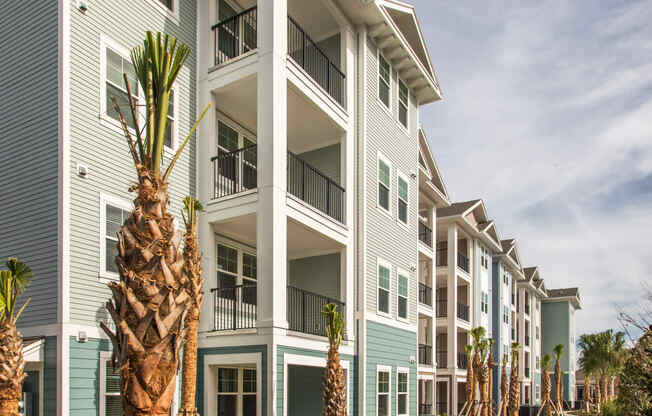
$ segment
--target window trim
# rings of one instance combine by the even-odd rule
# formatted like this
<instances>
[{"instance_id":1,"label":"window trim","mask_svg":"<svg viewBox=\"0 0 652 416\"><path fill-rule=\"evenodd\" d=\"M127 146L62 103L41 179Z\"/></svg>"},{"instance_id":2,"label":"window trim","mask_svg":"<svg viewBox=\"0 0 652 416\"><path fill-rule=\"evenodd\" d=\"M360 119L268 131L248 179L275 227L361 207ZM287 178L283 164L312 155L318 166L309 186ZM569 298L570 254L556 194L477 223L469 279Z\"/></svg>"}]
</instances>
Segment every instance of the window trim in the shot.
<instances>
[{"instance_id":1,"label":"window trim","mask_svg":"<svg viewBox=\"0 0 652 416\"><path fill-rule=\"evenodd\" d=\"M389 373L388 381L389 385L388 386L388 392L383 394L387 394L388 400L388 415L393 415L392 408L392 402L391 398L392 394L392 367L383 365L377 365L376 372L376 399L375 403L376 413L378 416L378 399L381 393L379 391L379 374L382 372Z\"/></svg>"},{"instance_id":2,"label":"window trim","mask_svg":"<svg viewBox=\"0 0 652 416\"><path fill-rule=\"evenodd\" d=\"M392 75L393 69L389 59L388 59L381 53L380 48L377 48L377 67L376 69L378 85L377 83L378 92L376 96L377 99L381 105L381 107L391 115L392 101ZM388 89L388 102L389 103L385 104L380 97L380 87L379 83L382 81L385 82L380 73L380 63L381 57L388 65L389 78Z\"/></svg>"},{"instance_id":3,"label":"window trim","mask_svg":"<svg viewBox=\"0 0 652 416\"><path fill-rule=\"evenodd\" d=\"M224 364L215 366L216 379L215 384L216 389L215 393L216 397L216 409L219 409L219 395L228 396L235 396L236 400L236 409L241 411L239 413L243 411L244 396L254 396L257 403L258 399L258 395L260 390L260 386L258 380L258 375L259 371L257 367ZM219 369L232 369L236 370L237 384L236 392L219 392ZM252 393L252 392L244 392L244 370L252 370L256 371L256 391Z\"/></svg>"},{"instance_id":4,"label":"window trim","mask_svg":"<svg viewBox=\"0 0 652 416\"><path fill-rule=\"evenodd\" d=\"M397 89L397 119L398 123L404 130L409 131L410 121L410 90L406 82L402 81L403 80L398 76ZM406 88L407 93L405 105L406 111L406 123L405 125L401 122L400 117L400 109L403 104L401 98L401 94L400 90L402 85Z\"/></svg>"},{"instance_id":5,"label":"window trim","mask_svg":"<svg viewBox=\"0 0 652 416\"><path fill-rule=\"evenodd\" d=\"M410 206L410 182L408 176L404 174L399 170L397 168L397 192L396 196L397 204L397 219L398 223L405 227L409 227L410 223L410 210L409 212ZM407 185L407 194L408 200L403 200L400 195L399 179L403 180ZM406 220L405 222L401 220L399 215L400 211L399 208L399 204L401 201L406 203Z\"/></svg>"},{"instance_id":6,"label":"window trim","mask_svg":"<svg viewBox=\"0 0 652 416\"><path fill-rule=\"evenodd\" d=\"M392 165L388 158L383 155L382 153L378 152L377 157L376 178L377 176L376 192L377 196L376 201L376 205L379 210L384 214L390 217L392 216L392 207L391 203L392 199ZM381 183L380 178L380 165L381 161L388 166L389 170L389 177L388 200L388 207L386 210L380 203L380 197L379 188L378 188Z\"/></svg>"},{"instance_id":7,"label":"window trim","mask_svg":"<svg viewBox=\"0 0 652 416\"><path fill-rule=\"evenodd\" d=\"M164 145L164 154L169 152L169 156L172 156L174 151L176 151L179 144L178 141L179 110L179 96L177 87L172 87L173 94L173 98L172 102L173 106L173 110L171 132L171 146ZM168 119L171 117L167 115Z\"/></svg>"},{"instance_id":8,"label":"window trim","mask_svg":"<svg viewBox=\"0 0 652 416\"><path fill-rule=\"evenodd\" d=\"M181 23L180 22L179 8L180 6L180 0L172 0L172 11L164 5L158 0L148 0L150 4L152 4L153 8L173 21L177 24Z\"/></svg>"},{"instance_id":9,"label":"window trim","mask_svg":"<svg viewBox=\"0 0 652 416\"><path fill-rule=\"evenodd\" d=\"M378 258L376 271L377 275L376 283L377 287L376 296L377 297L376 301L377 311L376 309L377 314L388 317L391 317L391 303L392 295L391 297L392 275L392 264L382 259ZM389 286L387 289L381 288L380 283L380 267L386 268L389 272ZM380 310L380 299L379 292L381 289L387 291L388 295L388 311L386 312Z\"/></svg>"},{"instance_id":10,"label":"window trim","mask_svg":"<svg viewBox=\"0 0 652 416\"><path fill-rule=\"evenodd\" d=\"M113 206L121 209L131 211L134 209L133 202L111 195L103 193L100 193L100 201L99 205L100 213L100 231L99 235L100 263L100 269L98 274L100 281L107 283L110 281L118 281L120 277L118 273L110 272L106 270L107 261L106 256L106 209L107 205Z\"/></svg>"},{"instance_id":11,"label":"window trim","mask_svg":"<svg viewBox=\"0 0 652 416\"><path fill-rule=\"evenodd\" d=\"M258 288L258 272L256 279L254 279L244 275L244 254L258 258L256 251L250 248L240 244L220 238L215 240L215 254L216 280L217 278L217 273L222 272L235 277L236 282L236 286L243 285L244 281L253 282ZM221 245L227 247L236 251L236 260L237 262L236 273L224 270L218 267L218 247ZM215 287L217 287L217 279L215 282Z\"/></svg>"},{"instance_id":12,"label":"window trim","mask_svg":"<svg viewBox=\"0 0 652 416\"><path fill-rule=\"evenodd\" d=\"M111 361L112 352L108 351L100 351L99 356L99 369L98 392L98 410L100 416L105 416L106 412L106 408L105 399L107 395L120 397L120 393L114 394L107 394L106 389L106 364Z\"/></svg>"},{"instance_id":13,"label":"window trim","mask_svg":"<svg viewBox=\"0 0 652 416\"><path fill-rule=\"evenodd\" d=\"M410 275L407 271L403 269L397 268L396 275L397 286L396 297L397 302L396 313L396 319L400 321L409 322L409 309L410 301L409 303L410 295L409 291L410 287ZM402 296L400 293L400 276L407 278L407 296ZM406 299L406 317L401 317L399 314L399 298L402 298ZM390 275L390 288L391 286L391 273Z\"/></svg>"},{"instance_id":14,"label":"window trim","mask_svg":"<svg viewBox=\"0 0 652 416\"><path fill-rule=\"evenodd\" d=\"M404 367L397 367L396 374L396 408L397 416L408 416L410 411L409 393L410 381L409 373L409 369ZM398 413L398 409L399 397L400 394L406 394L407 413ZM399 393L399 385L400 387L399 376L401 374L405 374L407 377L407 391L404 393Z\"/></svg>"}]
</instances>

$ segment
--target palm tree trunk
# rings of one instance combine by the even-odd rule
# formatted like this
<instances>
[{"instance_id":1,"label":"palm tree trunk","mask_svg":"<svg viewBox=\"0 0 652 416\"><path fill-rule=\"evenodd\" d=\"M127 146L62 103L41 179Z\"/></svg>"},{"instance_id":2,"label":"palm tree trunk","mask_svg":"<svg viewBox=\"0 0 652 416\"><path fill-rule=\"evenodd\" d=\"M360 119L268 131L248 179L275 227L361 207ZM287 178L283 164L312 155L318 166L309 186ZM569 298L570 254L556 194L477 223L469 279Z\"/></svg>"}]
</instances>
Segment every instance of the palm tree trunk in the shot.
<instances>
[{"instance_id":1,"label":"palm tree trunk","mask_svg":"<svg viewBox=\"0 0 652 416\"><path fill-rule=\"evenodd\" d=\"M518 358L516 354L513 360L513 364L511 370L510 378L509 397L509 416L519 416L520 402L520 381L518 375L519 368L518 365Z\"/></svg>"},{"instance_id":2,"label":"palm tree trunk","mask_svg":"<svg viewBox=\"0 0 652 416\"><path fill-rule=\"evenodd\" d=\"M23 344L23 340L14 323L4 318L0 325L0 361L2 364L0 367L0 416L17 416L19 402L22 397L22 384L25 377L24 368L24 360L22 352Z\"/></svg>"},{"instance_id":3,"label":"palm tree trunk","mask_svg":"<svg viewBox=\"0 0 652 416\"><path fill-rule=\"evenodd\" d=\"M559 410L563 410L562 387L562 382L561 378L562 376L560 362L557 358L555 366L555 393L556 397L555 398L556 404Z\"/></svg>"},{"instance_id":4,"label":"palm tree trunk","mask_svg":"<svg viewBox=\"0 0 652 416\"><path fill-rule=\"evenodd\" d=\"M465 385L466 393L466 401L470 407L474 399L474 390L475 384L474 377L474 373L472 365L472 360L467 357L467 380Z\"/></svg>"},{"instance_id":5,"label":"palm tree trunk","mask_svg":"<svg viewBox=\"0 0 652 416\"><path fill-rule=\"evenodd\" d=\"M596 401L595 399L597 411L599 414L600 412L602 400L601 377L597 376L596 376Z\"/></svg>"},{"instance_id":6,"label":"palm tree trunk","mask_svg":"<svg viewBox=\"0 0 652 416\"><path fill-rule=\"evenodd\" d=\"M501 407L500 411L502 416L507 416L507 412L508 394L509 391L507 371L505 361L504 361L502 366L501 377Z\"/></svg>"},{"instance_id":7,"label":"palm tree trunk","mask_svg":"<svg viewBox=\"0 0 652 416\"><path fill-rule=\"evenodd\" d=\"M495 366L492 355L490 355L487 365L489 370L488 379L488 415L493 416L493 370Z\"/></svg>"},{"instance_id":8,"label":"palm tree trunk","mask_svg":"<svg viewBox=\"0 0 652 416\"><path fill-rule=\"evenodd\" d=\"M550 399L551 391L551 384L550 375L548 371L544 370L542 386L542 404L545 410L545 416L551 416L552 412Z\"/></svg>"},{"instance_id":9,"label":"palm tree trunk","mask_svg":"<svg viewBox=\"0 0 652 416\"><path fill-rule=\"evenodd\" d=\"M584 409L588 409L591 400L590 393L591 384L590 383L590 378L588 374L585 374L584 378L584 382L583 403L583 407Z\"/></svg>"},{"instance_id":10,"label":"palm tree trunk","mask_svg":"<svg viewBox=\"0 0 652 416\"><path fill-rule=\"evenodd\" d=\"M606 374L602 379L602 389L603 387L602 397L603 403L607 403L609 399L608 389L609 383L608 377Z\"/></svg>"},{"instance_id":11,"label":"palm tree trunk","mask_svg":"<svg viewBox=\"0 0 652 416\"><path fill-rule=\"evenodd\" d=\"M195 407L196 384L197 364L197 357L198 319L186 319L187 333L187 339L183 351L182 384L181 407L178 414L180 416L198 416L199 414Z\"/></svg>"},{"instance_id":12,"label":"palm tree trunk","mask_svg":"<svg viewBox=\"0 0 652 416\"><path fill-rule=\"evenodd\" d=\"M328 359L327 364L323 378L323 416L346 416L347 412L346 407L346 391L344 373L341 364L337 347L331 344L328 353Z\"/></svg>"},{"instance_id":13,"label":"palm tree trunk","mask_svg":"<svg viewBox=\"0 0 652 416\"><path fill-rule=\"evenodd\" d=\"M479 390L481 399L482 407L482 413L481 411L482 416L488 416L488 390L487 390L490 373L488 367L485 365L481 365L480 371L478 379L479 383Z\"/></svg>"}]
</instances>

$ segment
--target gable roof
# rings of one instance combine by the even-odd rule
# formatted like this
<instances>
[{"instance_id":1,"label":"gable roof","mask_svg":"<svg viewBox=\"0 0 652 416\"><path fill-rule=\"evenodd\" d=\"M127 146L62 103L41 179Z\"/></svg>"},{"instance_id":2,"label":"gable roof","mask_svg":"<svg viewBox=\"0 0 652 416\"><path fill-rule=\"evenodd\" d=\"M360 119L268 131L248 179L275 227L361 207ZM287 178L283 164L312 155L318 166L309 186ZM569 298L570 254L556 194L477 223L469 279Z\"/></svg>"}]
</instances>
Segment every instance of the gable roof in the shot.
<instances>
[{"instance_id":1,"label":"gable roof","mask_svg":"<svg viewBox=\"0 0 652 416\"><path fill-rule=\"evenodd\" d=\"M573 306L577 309L581 309L581 301L578 287L573 287L571 288L548 289L546 292L548 297L547 301L552 301L568 299Z\"/></svg>"},{"instance_id":2,"label":"gable roof","mask_svg":"<svg viewBox=\"0 0 652 416\"><path fill-rule=\"evenodd\" d=\"M419 137L419 160L422 165L430 176L429 181L441 195L444 205L449 206L450 204L450 197L435 159L424 131L421 127L418 129Z\"/></svg>"},{"instance_id":3,"label":"gable roof","mask_svg":"<svg viewBox=\"0 0 652 416\"><path fill-rule=\"evenodd\" d=\"M500 240L497 229L493 220L487 221L489 222L479 224L480 230L480 231L484 233L490 238L499 246L501 246Z\"/></svg>"},{"instance_id":4,"label":"gable roof","mask_svg":"<svg viewBox=\"0 0 652 416\"><path fill-rule=\"evenodd\" d=\"M456 202L452 204L448 207L440 209L437 213L438 217L442 217L463 215L469 210L482 202L479 198L475 200L462 202Z\"/></svg>"},{"instance_id":5,"label":"gable roof","mask_svg":"<svg viewBox=\"0 0 652 416\"><path fill-rule=\"evenodd\" d=\"M517 244L516 239L505 239L500 241L501 246L502 250L501 256L506 259L506 262L515 269L520 277L524 278L523 272L520 259L518 252Z\"/></svg>"}]
</instances>

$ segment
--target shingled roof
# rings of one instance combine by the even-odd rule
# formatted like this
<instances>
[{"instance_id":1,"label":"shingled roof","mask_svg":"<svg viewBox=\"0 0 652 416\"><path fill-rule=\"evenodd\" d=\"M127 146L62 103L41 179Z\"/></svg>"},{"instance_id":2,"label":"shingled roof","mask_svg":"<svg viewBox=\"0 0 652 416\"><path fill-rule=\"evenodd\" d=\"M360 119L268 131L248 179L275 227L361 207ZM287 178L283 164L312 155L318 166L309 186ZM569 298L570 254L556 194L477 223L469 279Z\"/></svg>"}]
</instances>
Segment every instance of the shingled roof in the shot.
<instances>
[{"instance_id":1,"label":"shingled roof","mask_svg":"<svg viewBox=\"0 0 652 416\"><path fill-rule=\"evenodd\" d=\"M462 202L458 202L451 204L451 206L443 208L437 210L437 217L445 217L450 216L461 215L476 204L481 201L479 198L475 200Z\"/></svg>"},{"instance_id":2,"label":"shingled roof","mask_svg":"<svg viewBox=\"0 0 652 416\"><path fill-rule=\"evenodd\" d=\"M572 288L551 289L547 290L548 296L549 298L564 297L578 297L579 299L579 289L576 287Z\"/></svg>"}]
</instances>

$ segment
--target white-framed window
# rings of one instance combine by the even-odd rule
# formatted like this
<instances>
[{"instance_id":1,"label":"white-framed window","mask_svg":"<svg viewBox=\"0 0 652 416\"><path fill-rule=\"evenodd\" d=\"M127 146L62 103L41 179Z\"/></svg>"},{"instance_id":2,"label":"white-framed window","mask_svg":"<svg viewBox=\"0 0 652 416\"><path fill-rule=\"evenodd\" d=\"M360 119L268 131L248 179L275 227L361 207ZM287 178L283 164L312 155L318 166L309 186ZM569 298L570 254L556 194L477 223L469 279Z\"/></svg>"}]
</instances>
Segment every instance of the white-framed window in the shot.
<instances>
[{"instance_id":1,"label":"white-framed window","mask_svg":"<svg viewBox=\"0 0 652 416\"><path fill-rule=\"evenodd\" d=\"M408 119L409 97L409 91L407 85L403 81L399 79L398 82L398 118L400 123L406 128L408 128Z\"/></svg>"},{"instance_id":2,"label":"white-framed window","mask_svg":"<svg viewBox=\"0 0 652 416\"><path fill-rule=\"evenodd\" d=\"M217 367L217 415L224 415L251 416L256 416L257 408L257 377L255 368L231 367Z\"/></svg>"},{"instance_id":3,"label":"white-framed window","mask_svg":"<svg viewBox=\"0 0 652 416\"><path fill-rule=\"evenodd\" d=\"M539 370L540 368L540 358L538 355L536 358L536 369Z\"/></svg>"},{"instance_id":4,"label":"white-framed window","mask_svg":"<svg viewBox=\"0 0 652 416\"><path fill-rule=\"evenodd\" d=\"M217 122L217 149L219 177L215 185L217 194L230 194L255 188L257 184L257 151L255 137L236 123L220 116Z\"/></svg>"},{"instance_id":5,"label":"white-framed window","mask_svg":"<svg viewBox=\"0 0 652 416\"><path fill-rule=\"evenodd\" d=\"M507 306L503 305L503 321L505 324L509 324L509 310Z\"/></svg>"},{"instance_id":6,"label":"white-framed window","mask_svg":"<svg viewBox=\"0 0 652 416\"><path fill-rule=\"evenodd\" d=\"M489 252L485 247L481 245L480 247L481 251L481 264L482 268L487 269L488 269L489 261Z\"/></svg>"},{"instance_id":7,"label":"white-framed window","mask_svg":"<svg viewBox=\"0 0 652 416\"><path fill-rule=\"evenodd\" d=\"M378 206L387 213L390 213L391 178L391 163L379 153L378 156Z\"/></svg>"},{"instance_id":8,"label":"white-framed window","mask_svg":"<svg viewBox=\"0 0 652 416\"><path fill-rule=\"evenodd\" d=\"M167 17L171 19L176 23L179 24L179 6L180 0L147 0L152 4L154 8Z\"/></svg>"},{"instance_id":9,"label":"white-framed window","mask_svg":"<svg viewBox=\"0 0 652 416\"><path fill-rule=\"evenodd\" d=\"M377 308L379 313L388 314L390 313L390 297L391 265L384 261L379 259L378 262L378 304Z\"/></svg>"},{"instance_id":10,"label":"white-framed window","mask_svg":"<svg viewBox=\"0 0 652 416\"><path fill-rule=\"evenodd\" d=\"M99 377L98 390L99 396L98 400L99 416L123 416L120 390L120 374L118 369L114 369L111 360L111 352L100 352L99 367Z\"/></svg>"},{"instance_id":11,"label":"white-framed window","mask_svg":"<svg viewBox=\"0 0 652 416\"><path fill-rule=\"evenodd\" d=\"M506 361L509 366L509 347L508 345L504 345L503 348L503 359L506 360Z\"/></svg>"},{"instance_id":12,"label":"white-framed window","mask_svg":"<svg viewBox=\"0 0 652 416\"><path fill-rule=\"evenodd\" d=\"M536 400L540 400L541 398L541 387L538 383L535 387L535 398Z\"/></svg>"},{"instance_id":13,"label":"white-framed window","mask_svg":"<svg viewBox=\"0 0 652 416\"><path fill-rule=\"evenodd\" d=\"M388 108L390 108L391 75L391 68L387 60L378 52L378 60L379 64L378 71L378 78L379 98L382 103Z\"/></svg>"},{"instance_id":14,"label":"white-framed window","mask_svg":"<svg viewBox=\"0 0 652 416\"><path fill-rule=\"evenodd\" d=\"M397 416L407 416L409 413L409 370L405 368L397 368Z\"/></svg>"},{"instance_id":15,"label":"white-framed window","mask_svg":"<svg viewBox=\"0 0 652 416\"><path fill-rule=\"evenodd\" d=\"M377 366L377 393L376 416L389 416L391 407L391 367L385 366Z\"/></svg>"},{"instance_id":16,"label":"white-framed window","mask_svg":"<svg viewBox=\"0 0 652 416\"><path fill-rule=\"evenodd\" d=\"M409 206L409 184L408 180L406 176L399 172L397 176L397 204L398 218L400 222L406 225L408 224Z\"/></svg>"},{"instance_id":17,"label":"white-framed window","mask_svg":"<svg viewBox=\"0 0 652 416\"><path fill-rule=\"evenodd\" d=\"M240 245L227 243L223 241L219 241L216 248L217 268L217 288L219 288L219 296L223 298L233 299L237 298L244 303L251 305L257 305L257 258L255 252L249 251L244 246ZM234 288L242 286L241 290Z\"/></svg>"},{"instance_id":18,"label":"white-framed window","mask_svg":"<svg viewBox=\"0 0 652 416\"><path fill-rule=\"evenodd\" d=\"M114 259L118 254L118 239L117 235L125 221L130 214L133 208L133 204L129 201L106 194L100 194L100 260L100 266L99 277L106 279L119 280L119 271Z\"/></svg>"},{"instance_id":19,"label":"white-framed window","mask_svg":"<svg viewBox=\"0 0 652 416\"><path fill-rule=\"evenodd\" d=\"M538 340L540 336L540 330L538 324L535 328L536 335L536 339Z\"/></svg>"},{"instance_id":20,"label":"white-framed window","mask_svg":"<svg viewBox=\"0 0 652 416\"><path fill-rule=\"evenodd\" d=\"M399 319L407 320L408 316L408 310L409 278L409 274L404 271L399 269L397 272L398 278L397 305L397 315Z\"/></svg>"},{"instance_id":21,"label":"white-framed window","mask_svg":"<svg viewBox=\"0 0 652 416\"><path fill-rule=\"evenodd\" d=\"M170 93L169 103L168 110L167 118L168 122L166 128L164 142L165 146L170 149L175 149L176 147L177 136L178 102L178 94L176 94L176 89L173 88Z\"/></svg>"},{"instance_id":22,"label":"white-framed window","mask_svg":"<svg viewBox=\"0 0 652 416\"><path fill-rule=\"evenodd\" d=\"M481 311L486 314L488 313L488 295L485 291L481 292Z\"/></svg>"}]
</instances>

